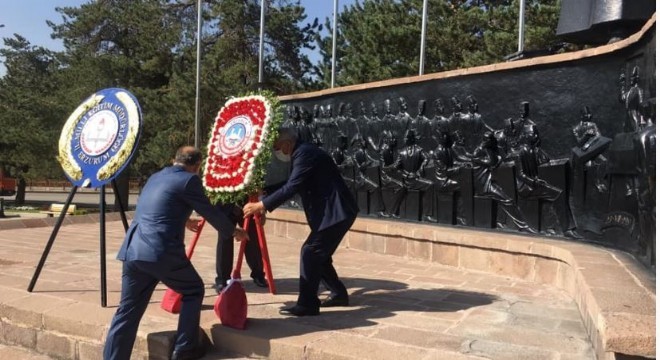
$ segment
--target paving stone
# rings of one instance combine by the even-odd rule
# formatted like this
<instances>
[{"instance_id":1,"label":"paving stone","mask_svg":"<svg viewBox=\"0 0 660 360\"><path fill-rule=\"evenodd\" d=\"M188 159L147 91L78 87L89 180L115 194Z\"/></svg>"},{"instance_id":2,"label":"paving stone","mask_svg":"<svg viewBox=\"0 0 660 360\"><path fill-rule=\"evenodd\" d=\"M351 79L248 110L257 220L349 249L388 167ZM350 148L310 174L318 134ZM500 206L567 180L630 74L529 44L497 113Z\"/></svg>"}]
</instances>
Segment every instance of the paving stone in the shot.
<instances>
[{"instance_id":1,"label":"paving stone","mask_svg":"<svg viewBox=\"0 0 660 360\"><path fill-rule=\"evenodd\" d=\"M0 359L5 359L9 360L13 359L18 360L53 360L52 358L46 355L40 354L22 347L13 346L9 346L0 344Z\"/></svg>"},{"instance_id":2,"label":"paving stone","mask_svg":"<svg viewBox=\"0 0 660 360\"><path fill-rule=\"evenodd\" d=\"M476 339L465 343L462 353L474 355L488 359L513 360L555 360L558 356L555 352L547 351L538 348L528 347L492 341Z\"/></svg>"},{"instance_id":3,"label":"paving stone","mask_svg":"<svg viewBox=\"0 0 660 360\"><path fill-rule=\"evenodd\" d=\"M217 233L213 230L202 233L192 262L208 286L201 318L203 331L218 351L207 355L204 359L263 357L274 359L449 359L454 360L513 359L592 360L594 355L576 303L568 294L575 294L580 285L573 269L564 263L506 254L493 256L488 247L508 248L523 253L555 254L554 247L530 242L523 237L474 232L468 241L465 230L428 226L417 229L394 227L386 221L367 219L356 228L378 232L365 237L351 236L336 251L334 264L349 290L351 306L325 309L316 317L291 318L278 315L279 307L296 301L298 288L299 249L309 231L299 213L293 217L301 224L291 224L271 218L267 224L269 250L278 293L274 296L250 283L247 265L242 270L248 297L248 329L241 331L221 326L212 309L216 297L210 288L215 276L215 248ZM47 227L0 231L0 271L0 303L0 319L12 302L23 303L23 322L35 324L42 315L45 328L53 333L40 333L18 324L0 321L0 340L34 348L39 346L51 352L75 352L80 359L99 359L107 329L119 298L121 263L113 259L124 235L121 222L109 222L107 226L108 308L100 308L98 257L98 227L85 224L64 225L52 250L34 293L24 291L51 230ZM134 359L167 359L178 317L158 308L165 287L159 284L141 324L134 352ZM625 346L639 335L631 328L617 339ZM62 299L62 305L38 307L42 298ZM603 251L584 261L603 266ZM613 329L629 323L630 319L613 319L608 323ZM431 240L412 243L402 237L423 236ZM471 242L480 249L460 246L461 241ZM585 306L593 306L586 297L576 300ZM640 303L646 312L656 308L650 304ZM384 237L382 231L396 232L398 236ZM502 276L488 272L498 265ZM433 244L433 239L447 240L445 245ZM438 259L461 268L434 263ZM588 255L582 244L573 248ZM570 260L572 253L556 251ZM545 284L559 284L569 292ZM18 262L11 264L14 249ZM278 234L296 236L292 240Z\"/></svg>"},{"instance_id":4,"label":"paving stone","mask_svg":"<svg viewBox=\"0 0 660 360\"><path fill-rule=\"evenodd\" d=\"M407 322L398 326L392 326L382 327L371 337L378 339L387 340L392 342L403 343L410 345L429 349L436 348L460 352L463 338L446 334L436 331L425 331L412 328L406 328Z\"/></svg>"},{"instance_id":5,"label":"paving stone","mask_svg":"<svg viewBox=\"0 0 660 360\"><path fill-rule=\"evenodd\" d=\"M407 359L422 359L429 355L431 349L411 346L407 344L398 343L394 343L377 339L369 339L352 336L348 336L340 333L336 333L329 336L323 337L309 344L305 347L304 358L316 359L320 358L327 359L379 359L386 360L390 359L394 360ZM351 349L348 352L343 349Z\"/></svg>"}]
</instances>

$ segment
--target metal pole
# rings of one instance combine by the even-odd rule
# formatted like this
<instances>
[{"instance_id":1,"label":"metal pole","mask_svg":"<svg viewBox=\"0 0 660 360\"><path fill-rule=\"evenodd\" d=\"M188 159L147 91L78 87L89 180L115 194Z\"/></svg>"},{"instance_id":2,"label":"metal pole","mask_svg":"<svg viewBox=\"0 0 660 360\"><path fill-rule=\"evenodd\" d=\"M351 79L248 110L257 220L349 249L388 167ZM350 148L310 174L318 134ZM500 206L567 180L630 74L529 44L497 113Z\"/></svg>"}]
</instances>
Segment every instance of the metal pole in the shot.
<instances>
[{"instance_id":1,"label":"metal pole","mask_svg":"<svg viewBox=\"0 0 660 360\"><path fill-rule=\"evenodd\" d=\"M336 60L336 46L337 24L338 0L334 0L333 21L332 49L331 75L331 88L334 88L335 84Z\"/></svg>"},{"instance_id":2,"label":"metal pole","mask_svg":"<svg viewBox=\"0 0 660 360\"><path fill-rule=\"evenodd\" d=\"M120 215L124 229L127 231L129 226L128 227L128 223L125 212L125 208L119 195L118 186L114 178L111 183L112 183L113 191L114 192L116 201L119 207L120 213Z\"/></svg>"},{"instance_id":3,"label":"metal pole","mask_svg":"<svg viewBox=\"0 0 660 360\"><path fill-rule=\"evenodd\" d=\"M522 53L524 49L524 43L525 29L524 31L525 23L525 0L520 0L519 13L519 27L518 32L519 30L518 45L518 53Z\"/></svg>"},{"instance_id":4,"label":"metal pole","mask_svg":"<svg viewBox=\"0 0 660 360\"><path fill-rule=\"evenodd\" d=\"M99 221L100 227L100 276L101 298L101 306L105 308L107 305L107 293L106 270L106 216L105 218L106 206L105 200L106 188L103 184L100 189L100 217Z\"/></svg>"},{"instance_id":5,"label":"metal pole","mask_svg":"<svg viewBox=\"0 0 660 360\"><path fill-rule=\"evenodd\" d=\"M32 292L36 284L38 278L43 267L54 242L58 232L63 222L69 207L78 188L77 186L72 186L72 187L53 229L49 239L28 287L27 291Z\"/></svg>"},{"instance_id":6,"label":"metal pole","mask_svg":"<svg viewBox=\"0 0 660 360\"><path fill-rule=\"evenodd\" d=\"M427 16L428 0L423 1L422 24L421 34L420 49L419 75L424 75L425 57L425 48L426 36L427 20Z\"/></svg>"},{"instance_id":7,"label":"metal pole","mask_svg":"<svg viewBox=\"0 0 660 360\"><path fill-rule=\"evenodd\" d=\"M199 119L200 105L200 81L201 59L201 40L202 18L202 0L198 0L197 5L197 14L198 18L197 25L197 40L196 63L196 85L195 108L195 125L194 144L196 148L199 148L199 141L200 123Z\"/></svg>"},{"instance_id":8,"label":"metal pole","mask_svg":"<svg viewBox=\"0 0 660 360\"><path fill-rule=\"evenodd\" d=\"M258 79L259 89L261 89L263 82L263 64L264 42L265 15L266 0L262 0L261 3L260 26L259 49Z\"/></svg>"}]
</instances>

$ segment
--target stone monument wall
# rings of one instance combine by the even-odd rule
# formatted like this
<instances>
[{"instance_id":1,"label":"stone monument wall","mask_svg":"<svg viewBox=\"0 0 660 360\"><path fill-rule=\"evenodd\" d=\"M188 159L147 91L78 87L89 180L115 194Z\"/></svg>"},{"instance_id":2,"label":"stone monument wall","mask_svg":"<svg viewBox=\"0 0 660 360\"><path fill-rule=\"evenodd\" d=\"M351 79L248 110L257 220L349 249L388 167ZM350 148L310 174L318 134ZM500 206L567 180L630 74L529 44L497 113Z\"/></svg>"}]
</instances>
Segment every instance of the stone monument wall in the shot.
<instances>
[{"instance_id":1,"label":"stone monument wall","mask_svg":"<svg viewBox=\"0 0 660 360\"><path fill-rule=\"evenodd\" d=\"M333 157L359 202L362 215L409 221L495 229L599 243L629 251L650 267L655 265L655 20L654 16L640 31L621 41L587 50L408 78L357 85L283 97L286 124L298 128L301 139L319 144Z\"/></svg>"}]
</instances>

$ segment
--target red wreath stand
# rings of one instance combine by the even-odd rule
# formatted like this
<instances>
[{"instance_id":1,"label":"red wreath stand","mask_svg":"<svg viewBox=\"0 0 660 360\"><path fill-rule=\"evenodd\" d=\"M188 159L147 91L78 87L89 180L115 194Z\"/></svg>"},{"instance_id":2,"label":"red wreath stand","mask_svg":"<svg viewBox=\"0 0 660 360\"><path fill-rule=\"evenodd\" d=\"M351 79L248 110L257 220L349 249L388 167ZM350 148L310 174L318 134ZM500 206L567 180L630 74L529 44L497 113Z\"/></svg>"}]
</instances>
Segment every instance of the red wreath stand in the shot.
<instances>
[{"instance_id":1,"label":"red wreath stand","mask_svg":"<svg viewBox=\"0 0 660 360\"><path fill-rule=\"evenodd\" d=\"M228 326L243 329L244 327L244 320L241 326L239 321L230 318L235 310L237 304L242 302L241 297L241 291L231 290L232 286L226 286L217 299L214 307L215 311L222 323ZM260 214L253 214L252 216L244 219L243 227L247 232L248 226L250 221L254 221L257 231L259 246L261 251L264 270L270 293L275 295L276 291L271 268L267 246L265 233ZM182 295L168 288L165 293L161 302L161 308L170 313L179 313L181 305ZM231 282L234 283L242 289L241 279L240 275L246 242L244 239L241 243L236 266L232 274ZM207 220L201 219L198 225L198 229L191 241L186 254L188 259L191 259L195 247ZM258 196L250 196L250 202L258 202ZM245 315L247 308L247 303L245 303ZM244 289L242 295L245 298Z\"/></svg>"}]
</instances>

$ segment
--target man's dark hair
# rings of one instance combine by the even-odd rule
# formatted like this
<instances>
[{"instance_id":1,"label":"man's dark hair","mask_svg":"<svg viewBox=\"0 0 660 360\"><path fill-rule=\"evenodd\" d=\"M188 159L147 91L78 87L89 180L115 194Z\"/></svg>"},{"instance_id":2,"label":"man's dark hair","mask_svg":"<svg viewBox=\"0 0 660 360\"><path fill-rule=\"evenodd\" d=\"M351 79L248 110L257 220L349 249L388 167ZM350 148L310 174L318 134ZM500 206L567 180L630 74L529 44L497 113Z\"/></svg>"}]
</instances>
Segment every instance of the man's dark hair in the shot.
<instances>
[{"instance_id":1,"label":"man's dark hair","mask_svg":"<svg viewBox=\"0 0 660 360\"><path fill-rule=\"evenodd\" d=\"M202 160L202 155L201 151L194 147L190 146L182 146L177 150L174 161L176 163L188 166L193 166L199 164Z\"/></svg>"}]
</instances>

